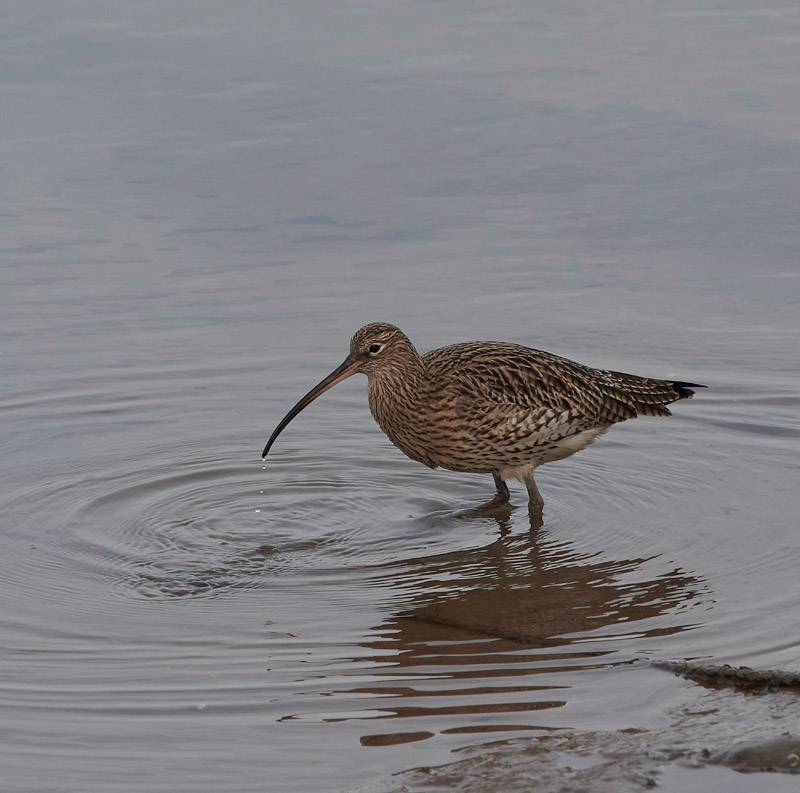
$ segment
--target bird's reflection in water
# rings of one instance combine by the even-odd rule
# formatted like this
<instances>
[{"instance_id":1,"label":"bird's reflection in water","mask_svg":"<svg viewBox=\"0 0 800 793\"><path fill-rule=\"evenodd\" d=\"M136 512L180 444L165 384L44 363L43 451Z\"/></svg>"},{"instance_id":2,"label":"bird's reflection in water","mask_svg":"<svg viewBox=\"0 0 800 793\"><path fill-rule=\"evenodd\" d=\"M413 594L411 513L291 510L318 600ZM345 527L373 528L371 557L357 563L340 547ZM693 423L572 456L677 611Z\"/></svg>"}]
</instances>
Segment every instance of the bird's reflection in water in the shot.
<instances>
[{"instance_id":1,"label":"bird's reflection in water","mask_svg":"<svg viewBox=\"0 0 800 793\"><path fill-rule=\"evenodd\" d=\"M349 691L362 697L381 697L367 717L403 717L420 729L364 735L361 742L371 745L420 740L434 733L485 732L544 728L532 713L564 706L571 679L565 673L632 662L634 656L624 651L624 637L657 637L675 633L690 627L679 618L653 620L689 605L705 590L700 579L676 569L648 579L641 566L650 559L640 558L617 561L576 551L571 543L551 540L543 530L510 534L506 518L499 518L500 538L486 546L385 565L374 584L410 591L410 604L375 629L375 638L363 645L382 668L376 681Z\"/></svg>"}]
</instances>

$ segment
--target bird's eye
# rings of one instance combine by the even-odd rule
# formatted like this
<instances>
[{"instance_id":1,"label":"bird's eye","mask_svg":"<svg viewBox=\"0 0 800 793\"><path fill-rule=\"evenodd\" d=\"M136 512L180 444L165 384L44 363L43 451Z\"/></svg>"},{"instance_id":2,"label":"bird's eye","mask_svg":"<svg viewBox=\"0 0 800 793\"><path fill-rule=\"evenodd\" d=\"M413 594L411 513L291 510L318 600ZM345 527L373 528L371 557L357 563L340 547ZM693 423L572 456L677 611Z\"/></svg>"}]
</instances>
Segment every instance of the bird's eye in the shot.
<instances>
[{"instance_id":1,"label":"bird's eye","mask_svg":"<svg viewBox=\"0 0 800 793\"><path fill-rule=\"evenodd\" d=\"M369 346L369 353L374 354L378 353L382 349L382 345L377 343L375 343Z\"/></svg>"}]
</instances>

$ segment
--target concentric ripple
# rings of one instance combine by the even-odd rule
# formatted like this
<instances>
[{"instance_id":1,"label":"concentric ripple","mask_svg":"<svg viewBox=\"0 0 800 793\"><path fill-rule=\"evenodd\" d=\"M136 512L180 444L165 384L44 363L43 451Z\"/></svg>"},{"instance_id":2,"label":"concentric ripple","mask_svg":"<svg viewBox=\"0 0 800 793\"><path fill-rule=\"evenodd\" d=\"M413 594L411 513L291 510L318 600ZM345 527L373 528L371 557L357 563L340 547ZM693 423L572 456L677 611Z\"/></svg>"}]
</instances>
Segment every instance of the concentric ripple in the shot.
<instances>
[{"instance_id":1,"label":"concentric ripple","mask_svg":"<svg viewBox=\"0 0 800 793\"><path fill-rule=\"evenodd\" d=\"M326 426L323 434L301 431L261 464L258 439L220 431L186 439L156 439L151 431L147 442L53 466L53 476L17 490L3 508L16 521L4 538L8 573L2 629L12 652L29 658L28 671L38 675L37 658L54 652L77 672L37 693L36 714L52 709L79 714L92 736L100 724L134 716L182 724L185 713L200 714L223 727L234 717L241 728L266 723L297 734L326 725L344 740L368 747L399 747L437 739L468 742L477 735L542 733L570 725L576 711L588 721L628 695L626 672L642 658L693 653L725 657L735 634L740 653L784 653L792 595L785 586L754 598L758 582L788 574L796 560L797 549L773 547L791 528L778 522L765 530L770 542L739 532L720 543L720 526L737 524L744 502L719 500L719 456L737 454L782 472L789 450L782 431L754 431L734 403L721 401L712 408L729 426L726 445L687 462L684 451L697 441L697 423L685 419L624 425L574 460L546 467L536 474L546 501L544 527L531 529L522 488L512 483L512 507L493 516L459 517L456 513L486 500L492 489L490 478L427 470L406 460L377 433ZM109 415L69 401L70 416L114 422L120 414ZM24 709L17 682L0 688L0 702ZM666 692L674 685L668 675L656 675L652 685ZM771 456L758 445L770 437Z\"/></svg>"}]
</instances>

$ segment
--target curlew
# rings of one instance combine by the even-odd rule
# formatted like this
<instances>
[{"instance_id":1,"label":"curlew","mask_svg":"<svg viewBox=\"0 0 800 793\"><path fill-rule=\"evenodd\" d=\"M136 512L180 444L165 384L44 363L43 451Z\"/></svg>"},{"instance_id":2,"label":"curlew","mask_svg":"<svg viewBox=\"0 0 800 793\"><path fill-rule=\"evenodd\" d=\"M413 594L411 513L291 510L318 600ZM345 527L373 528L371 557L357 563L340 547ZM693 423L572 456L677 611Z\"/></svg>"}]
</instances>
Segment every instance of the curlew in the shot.
<instances>
[{"instance_id":1,"label":"curlew","mask_svg":"<svg viewBox=\"0 0 800 793\"><path fill-rule=\"evenodd\" d=\"M589 367L553 354L512 343L494 342L468 342L441 347L421 356L404 333L394 325L372 322L356 332L350 343L350 352L344 362L301 398L279 423L264 448L262 460L291 420L321 394L351 375L361 372L368 377L368 403L375 420L394 445L412 459L432 468L440 467L459 472L492 474L496 490L495 497L480 509L509 502L508 478L520 479L528 489L530 514L540 513L544 502L534 481L534 470L540 465L565 458L585 448L612 425L641 415L670 416L668 404L693 396L692 388L705 386L685 382L655 379Z\"/></svg>"}]
</instances>

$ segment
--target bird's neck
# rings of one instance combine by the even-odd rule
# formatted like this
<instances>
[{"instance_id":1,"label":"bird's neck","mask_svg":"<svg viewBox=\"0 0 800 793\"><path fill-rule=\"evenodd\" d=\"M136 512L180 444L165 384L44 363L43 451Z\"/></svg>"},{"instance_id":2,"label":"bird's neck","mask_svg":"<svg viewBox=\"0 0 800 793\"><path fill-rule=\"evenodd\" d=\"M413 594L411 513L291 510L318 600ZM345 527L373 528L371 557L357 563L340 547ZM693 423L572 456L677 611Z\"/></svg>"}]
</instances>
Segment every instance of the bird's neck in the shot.
<instances>
[{"instance_id":1,"label":"bird's neck","mask_svg":"<svg viewBox=\"0 0 800 793\"><path fill-rule=\"evenodd\" d=\"M402 365L387 367L369 376L369 405L374 417L383 430L392 439L397 425L408 421L410 417L418 413L421 405L425 404L425 391L428 381L426 366L421 357L414 350L412 355L402 361Z\"/></svg>"}]
</instances>

